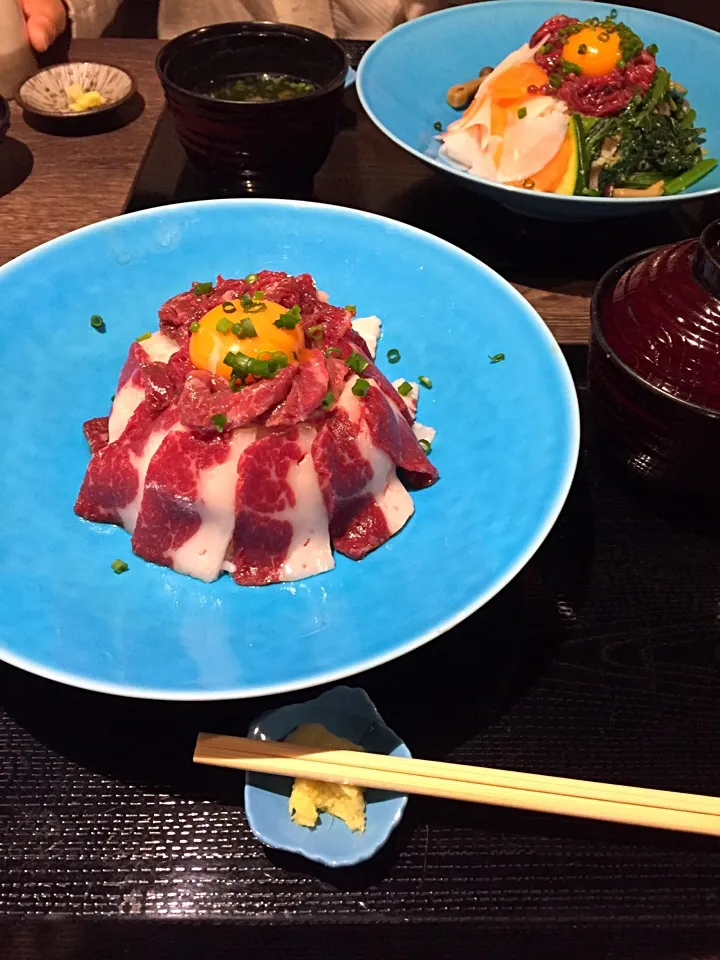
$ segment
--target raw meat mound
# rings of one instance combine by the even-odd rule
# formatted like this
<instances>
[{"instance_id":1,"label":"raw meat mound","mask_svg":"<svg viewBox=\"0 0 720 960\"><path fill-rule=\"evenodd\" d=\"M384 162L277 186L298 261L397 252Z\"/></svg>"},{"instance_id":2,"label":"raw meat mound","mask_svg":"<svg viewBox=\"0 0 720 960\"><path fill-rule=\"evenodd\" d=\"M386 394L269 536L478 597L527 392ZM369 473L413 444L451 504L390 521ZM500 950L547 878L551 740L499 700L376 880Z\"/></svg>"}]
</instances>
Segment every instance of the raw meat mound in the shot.
<instances>
[{"instance_id":1,"label":"raw meat mound","mask_svg":"<svg viewBox=\"0 0 720 960\"><path fill-rule=\"evenodd\" d=\"M91 457L74 509L85 520L118 524L131 534L133 552L148 561L209 582L228 572L238 584L255 586L304 578L333 568L333 550L358 560L399 531L415 510L408 490L432 485L439 477L415 435L411 407L376 366L367 342L352 328L353 310L330 305L310 276L263 271L243 279L218 278L214 284L200 283L166 301L159 310L160 331L131 344L109 415L94 418L83 424ZM252 295L291 310L299 307L303 343L279 369L226 379L221 365L202 370L191 362L191 337L211 308ZM357 375L358 354L367 366Z\"/></svg>"}]
</instances>

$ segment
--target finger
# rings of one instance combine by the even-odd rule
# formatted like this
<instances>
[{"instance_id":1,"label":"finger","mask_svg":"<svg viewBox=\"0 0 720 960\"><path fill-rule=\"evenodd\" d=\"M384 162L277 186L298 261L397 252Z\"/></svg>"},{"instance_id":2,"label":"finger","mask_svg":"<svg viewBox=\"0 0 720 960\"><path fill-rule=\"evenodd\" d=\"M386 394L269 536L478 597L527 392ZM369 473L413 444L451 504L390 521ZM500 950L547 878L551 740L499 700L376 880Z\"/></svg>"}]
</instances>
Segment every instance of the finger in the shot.
<instances>
[{"instance_id":1,"label":"finger","mask_svg":"<svg viewBox=\"0 0 720 960\"><path fill-rule=\"evenodd\" d=\"M33 17L27 21L28 38L32 47L39 53L45 52L57 37L60 31L49 21L39 17Z\"/></svg>"}]
</instances>

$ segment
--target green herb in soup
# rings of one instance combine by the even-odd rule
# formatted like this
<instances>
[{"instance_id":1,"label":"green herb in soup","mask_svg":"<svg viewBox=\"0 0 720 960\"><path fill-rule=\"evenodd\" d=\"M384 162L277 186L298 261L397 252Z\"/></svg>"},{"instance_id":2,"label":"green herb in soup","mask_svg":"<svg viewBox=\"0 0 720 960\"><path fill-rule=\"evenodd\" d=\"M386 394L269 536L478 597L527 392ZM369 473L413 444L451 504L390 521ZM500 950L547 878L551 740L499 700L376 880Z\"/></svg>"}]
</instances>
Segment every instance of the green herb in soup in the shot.
<instances>
[{"instance_id":1,"label":"green herb in soup","mask_svg":"<svg viewBox=\"0 0 720 960\"><path fill-rule=\"evenodd\" d=\"M308 95L317 89L317 85L285 74L266 73L244 74L233 80L227 81L219 85L214 83L202 92L216 99L240 102L261 102L293 99Z\"/></svg>"}]
</instances>

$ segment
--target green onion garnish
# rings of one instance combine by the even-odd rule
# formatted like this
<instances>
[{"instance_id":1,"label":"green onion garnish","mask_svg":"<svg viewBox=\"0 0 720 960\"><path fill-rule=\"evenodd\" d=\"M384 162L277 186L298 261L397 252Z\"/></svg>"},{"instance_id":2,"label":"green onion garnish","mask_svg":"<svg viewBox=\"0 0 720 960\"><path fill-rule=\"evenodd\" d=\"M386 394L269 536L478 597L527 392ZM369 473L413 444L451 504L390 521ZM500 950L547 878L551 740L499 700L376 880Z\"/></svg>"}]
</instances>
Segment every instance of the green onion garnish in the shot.
<instances>
[{"instance_id":1,"label":"green onion garnish","mask_svg":"<svg viewBox=\"0 0 720 960\"><path fill-rule=\"evenodd\" d=\"M258 281L258 275L254 273L251 273L245 277L245 282L252 284Z\"/></svg>"},{"instance_id":2,"label":"green onion garnish","mask_svg":"<svg viewBox=\"0 0 720 960\"><path fill-rule=\"evenodd\" d=\"M221 433L227 422L227 416L221 412L216 414L212 415L211 419L217 429Z\"/></svg>"},{"instance_id":3,"label":"green onion garnish","mask_svg":"<svg viewBox=\"0 0 720 960\"><path fill-rule=\"evenodd\" d=\"M539 54L545 55L551 52L553 48L553 44L547 43L541 46L539 50Z\"/></svg>"},{"instance_id":4,"label":"green onion garnish","mask_svg":"<svg viewBox=\"0 0 720 960\"><path fill-rule=\"evenodd\" d=\"M195 333L199 331L200 329L200 323L197 321L192 321L189 326L189 330L191 333Z\"/></svg>"},{"instance_id":5,"label":"green onion garnish","mask_svg":"<svg viewBox=\"0 0 720 960\"><path fill-rule=\"evenodd\" d=\"M218 333L225 334L230 330L232 326L231 321L226 317L222 317L218 319L216 325L216 329Z\"/></svg>"},{"instance_id":6,"label":"green onion garnish","mask_svg":"<svg viewBox=\"0 0 720 960\"><path fill-rule=\"evenodd\" d=\"M609 14L609 18L613 20L617 19L618 15L618 11L616 8L612 8Z\"/></svg>"},{"instance_id":7,"label":"green onion garnish","mask_svg":"<svg viewBox=\"0 0 720 960\"><path fill-rule=\"evenodd\" d=\"M624 71L627 67L627 63L626 61L621 59L617 63L617 67L622 71Z\"/></svg>"},{"instance_id":8,"label":"green onion garnish","mask_svg":"<svg viewBox=\"0 0 720 960\"><path fill-rule=\"evenodd\" d=\"M272 354L272 358L277 361L278 365L278 369L283 369L288 366L289 360L288 355L281 351L274 351Z\"/></svg>"},{"instance_id":9,"label":"green onion garnish","mask_svg":"<svg viewBox=\"0 0 720 960\"><path fill-rule=\"evenodd\" d=\"M519 119L524 119L527 115L527 109L524 105L523 107L519 108L517 112L517 115Z\"/></svg>"},{"instance_id":10,"label":"green onion garnish","mask_svg":"<svg viewBox=\"0 0 720 960\"><path fill-rule=\"evenodd\" d=\"M491 364L494 364L505 360L505 353L499 353L488 357Z\"/></svg>"},{"instance_id":11,"label":"green onion garnish","mask_svg":"<svg viewBox=\"0 0 720 960\"><path fill-rule=\"evenodd\" d=\"M206 294L212 291L213 287L212 282L197 282L193 284L192 289L193 294L197 296Z\"/></svg>"},{"instance_id":12,"label":"green onion garnish","mask_svg":"<svg viewBox=\"0 0 720 960\"><path fill-rule=\"evenodd\" d=\"M656 56L659 50L658 44L652 43L647 48L647 52L652 56Z\"/></svg>"},{"instance_id":13,"label":"green onion garnish","mask_svg":"<svg viewBox=\"0 0 720 960\"><path fill-rule=\"evenodd\" d=\"M369 361L357 352L353 351L346 360L347 365L354 373L361 374L367 368Z\"/></svg>"},{"instance_id":14,"label":"green onion garnish","mask_svg":"<svg viewBox=\"0 0 720 960\"><path fill-rule=\"evenodd\" d=\"M333 357L341 358L342 354L341 350L337 346L326 348L325 353L326 358Z\"/></svg>"},{"instance_id":15,"label":"green onion garnish","mask_svg":"<svg viewBox=\"0 0 720 960\"><path fill-rule=\"evenodd\" d=\"M252 294L252 299L257 302L263 301L265 298L265 292L258 290Z\"/></svg>"},{"instance_id":16,"label":"green onion garnish","mask_svg":"<svg viewBox=\"0 0 720 960\"><path fill-rule=\"evenodd\" d=\"M583 43L578 46L577 50L578 54L583 55L587 54L587 50L588 50L587 44Z\"/></svg>"},{"instance_id":17,"label":"green onion garnish","mask_svg":"<svg viewBox=\"0 0 720 960\"><path fill-rule=\"evenodd\" d=\"M412 384L404 380L397 388L399 394L404 397L408 396L412 391Z\"/></svg>"},{"instance_id":18,"label":"green onion garnish","mask_svg":"<svg viewBox=\"0 0 720 960\"><path fill-rule=\"evenodd\" d=\"M280 329L287 329L294 330L301 319L300 308L296 305L279 317L273 324Z\"/></svg>"},{"instance_id":19,"label":"green onion garnish","mask_svg":"<svg viewBox=\"0 0 720 960\"><path fill-rule=\"evenodd\" d=\"M550 74L549 79L549 83L551 87L555 88L559 88L562 84L562 78L556 74Z\"/></svg>"},{"instance_id":20,"label":"green onion garnish","mask_svg":"<svg viewBox=\"0 0 720 960\"><path fill-rule=\"evenodd\" d=\"M582 74L582 69L577 65L568 61L563 60L562 65L563 74L567 75L571 74L580 75Z\"/></svg>"},{"instance_id":21,"label":"green onion garnish","mask_svg":"<svg viewBox=\"0 0 720 960\"><path fill-rule=\"evenodd\" d=\"M610 38L608 31L601 31L597 36L598 41L603 42L608 42Z\"/></svg>"},{"instance_id":22,"label":"green onion garnish","mask_svg":"<svg viewBox=\"0 0 720 960\"><path fill-rule=\"evenodd\" d=\"M135 338L137 342L141 342L151 338L152 334L150 332L146 332Z\"/></svg>"},{"instance_id":23,"label":"green onion garnish","mask_svg":"<svg viewBox=\"0 0 720 960\"><path fill-rule=\"evenodd\" d=\"M334 393L330 390L325 396L322 401L322 405L324 409L328 409L331 406L335 399Z\"/></svg>"},{"instance_id":24,"label":"green onion garnish","mask_svg":"<svg viewBox=\"0 0 720 960\"><path fill-rule=\"evenodd\" d=\"M345 310L349 312L351 315L355 316L357 313L357 309L355 305L345 305Z\"/></svg>"},{"instance_id":25,"label":"green onion garnish","mask_svg":"<svg viewBox=\"0 0 720 960\"><path fill-rule=\"evenodd\" d=\"M368 392L370 385L369 381L365 379L360 378L355 381L352 387L352 392L355 396L364 397Z\"/></svg>"},{"instance_id":26,"label":"green onion garnish","mask_svg":"<svg viewBox=\"0 0 720 960\"><path fill-rule=\"evenodd\" d=\"M442 122L438 121L437 121L433 124L433 128L438 132L442 131L443 127L443 126Z\"/></svg>"},{"instance_id":27,"label":"green onion garnish","mask_svg":"<svg viewBox=\"0 0 720 960\"><path fill-rule=\"evenodd\" d=\"M431 444L425 439L423 438L418 441L420 446L423 450L426 455L427 455L431 452L432 448Z\"/></svg>"},{"instance_id":28,"label":"green onion garnish","mask_svg":"<svg viewBox=\"0 0 720 960\"><path fill-rule=\"evenodd\" d=\"M253 305L253 301L251 295L247 293L241 294L240 301L241 305L245 311L248 311L251 306Z\"/></svg>"},{"instance_id":29,"label":"green onion garnish","mask_svg":"<svg viewBox=\"0 0 720 960\"><path fill-rule=\"evenodd\" d=\"M127 563L119 559L115 559L111 564L111 568L114 573L119 574L126 572L129 568Z\"/></svg>"},{"instance_id":30,"label":"green onion garnish","mask_svg":"<svg viewBox=\"0 0 720 960\"><path fill-rule=\"evenodd\" d=\"M233 303L229 301L225 301L222 305L223 312L230 314L238 311Z\"/></svg>"},{"instance_id":31,"label":"green onion garnish","mask_svg":"<svg viewBox=\"0 0 720 960\"><path fill-rule=\"evenodd\" d=\"M235 334L241 339L257 337L257 332L252 322L249 318L244 318L240 324L233 324L233 332L236 332L235 328L240 327L240 332Z\"/></svg>"},{"instance_id":32,"label":"green onion garnish","mask_svg":"<svg viewBox=\"0 0 720 960\"><path fill-rule=\"evenodd\" d=\"M387 352L387 359L389 363L394 364L398 362L401 358L400 352L396 349L392 349Z\"/></svg>"},{"instance_id":33,"label":"green onion garnish","mask_svg":"<svg viewBox=\"0 0 720 960\"><path fill-rule=\"evenodd\" d=\"M113 394L110 399L111 399L111 402L114 402L116 396L117 395Z\"/></svg>"},{"instance_id":34,"label":"green onion garnish","mask_svg":"<svg viewBox=\"0 0 720 960\"><path fill-rule=\"evenodd\" d=\"M309 327L306 332L311 338L315 340L319 339L323 336L324 330L322 325L319 324Z\"/></svg>"},{"instance_id":35,"label":"green onion garnish","mask_svg":"<svg viewBox=\"0 0 720 960\"><path fill-rule=\"evenodd\" d=\"M105 323L103 317L96 314L91 316L90 320L90 324L92 328L100 332L104 332L105 328Z\"/></svg>"},{"instance_id":36,"label":"green onion garnish","mask_svg":"<svg viewBox=\"0 0 720 960\"><path fill-rule=\"evenodd\" d=\"M419 376L418 381L421 385L428 389L432 389L433 384L431 380L425 376Z\"/></svg>"}]
</instances>

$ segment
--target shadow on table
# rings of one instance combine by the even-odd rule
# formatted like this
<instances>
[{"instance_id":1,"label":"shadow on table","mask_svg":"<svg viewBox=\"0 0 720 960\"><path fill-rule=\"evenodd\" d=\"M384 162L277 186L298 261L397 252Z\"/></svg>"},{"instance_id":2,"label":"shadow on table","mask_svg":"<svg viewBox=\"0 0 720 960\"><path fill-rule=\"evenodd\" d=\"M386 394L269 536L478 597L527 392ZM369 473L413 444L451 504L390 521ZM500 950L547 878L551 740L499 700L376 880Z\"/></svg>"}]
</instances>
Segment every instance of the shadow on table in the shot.
<instances>
[{"instance_id":1,"label":"shadow on table","mask_svg":"<svg viewBox=\"0 0 720 960\"><path fill-rule=\"evenodd\" d=\"M26 145L8 135L0 144L0 198L8 195L25 181L32 171L34 163L34 158L32 153Z\"/></svg>"}]
</instances>

